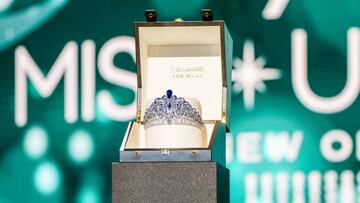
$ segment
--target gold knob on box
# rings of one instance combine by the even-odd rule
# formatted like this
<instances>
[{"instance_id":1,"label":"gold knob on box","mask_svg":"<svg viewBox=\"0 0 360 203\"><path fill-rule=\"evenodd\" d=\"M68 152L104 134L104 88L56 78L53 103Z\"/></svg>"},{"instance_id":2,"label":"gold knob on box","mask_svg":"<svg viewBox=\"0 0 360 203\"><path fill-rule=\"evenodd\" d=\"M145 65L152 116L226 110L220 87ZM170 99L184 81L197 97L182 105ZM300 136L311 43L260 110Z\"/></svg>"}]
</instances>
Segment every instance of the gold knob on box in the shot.
<instances>
[{"instance_id":1,"label":"gold knob on box","mask_svg":"<svg viewBox=\"0 0 360 203\"><path fill-rule=\"evenodd\" d=\"M177 18L176 17L175 22L183 22L185 21L181 18Z\"/></svg>"}]
</instances>

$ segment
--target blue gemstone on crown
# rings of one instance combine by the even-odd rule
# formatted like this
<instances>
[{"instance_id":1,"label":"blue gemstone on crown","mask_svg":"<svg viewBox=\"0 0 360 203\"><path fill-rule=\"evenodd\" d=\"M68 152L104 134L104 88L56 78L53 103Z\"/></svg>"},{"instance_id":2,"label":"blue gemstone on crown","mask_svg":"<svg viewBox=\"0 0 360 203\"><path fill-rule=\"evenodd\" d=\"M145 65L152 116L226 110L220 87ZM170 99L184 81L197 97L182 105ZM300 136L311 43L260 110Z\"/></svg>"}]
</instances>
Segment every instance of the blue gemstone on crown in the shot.
<instances>
[{"instance_id":1,"label":"blue gemstone on crown","mask_svg":"<svg viewBox=\"0 0 360 203\"><path fill-rule=\"evenodd\" d=\"M171 98L172 94L173 94L172 89L171 91L170 89L166 91L166 94L168 98Z\"/></svg>"},{"instance_id":2,"label":"blue gemstone on crown","mask_svg":"<svg viewBox=\"0 0 360 203\"><path fill-rule=\"evenodd\" d=\"M145 129L152 126L161 125L170 125L174 124L183 125L188 125L200 128L201 130L203 123L200 114L196 109L192 107L190 103L183 98L178 96L174 95L172 90L167 90L165 94L162 97L156 98L146 111L144 117L143 121L144 123Z\"/></svg>"}]
</instances>

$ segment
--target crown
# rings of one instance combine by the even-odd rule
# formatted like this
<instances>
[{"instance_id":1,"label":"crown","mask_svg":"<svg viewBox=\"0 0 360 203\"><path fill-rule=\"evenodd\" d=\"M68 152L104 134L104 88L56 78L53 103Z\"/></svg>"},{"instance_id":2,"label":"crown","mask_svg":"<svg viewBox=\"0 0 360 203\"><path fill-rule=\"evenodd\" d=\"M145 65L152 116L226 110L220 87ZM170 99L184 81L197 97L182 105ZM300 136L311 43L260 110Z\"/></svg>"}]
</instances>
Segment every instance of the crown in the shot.
<instances>
[{"instance_id":1,"label":"crown","mask_svg":"<svg viewBox=\"0 0 360 203\"><path fill-rule=\"evenodd\" d=\"M183 98L177 96L173 94L172 90L167 90L165 95L154 100L146 111L143 120L145 128L146 129L153 126L164 125L188 125L196 127L201 129L203 125L200 113L197 109L192 107L190 103Z\"/></svg>"}]
</instances>

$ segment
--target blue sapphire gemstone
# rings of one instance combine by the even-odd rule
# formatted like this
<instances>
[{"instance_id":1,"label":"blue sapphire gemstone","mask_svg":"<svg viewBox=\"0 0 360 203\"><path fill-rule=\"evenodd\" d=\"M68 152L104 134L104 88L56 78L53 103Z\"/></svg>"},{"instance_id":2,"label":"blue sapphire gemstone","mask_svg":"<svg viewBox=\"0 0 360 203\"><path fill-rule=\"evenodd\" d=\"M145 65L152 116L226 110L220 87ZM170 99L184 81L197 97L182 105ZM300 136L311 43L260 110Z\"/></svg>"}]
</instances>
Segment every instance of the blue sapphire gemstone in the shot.
<instances>
[{"instance_id":1,"label":"blue sapphire gemstone","mask_svg":"<svg viewBox=\"0 0 360 203\"><path fill-rule=\"evenodd\" d=\"M171 91L170 89L166 91L166 94L168 98L171 98L172 94L173 94L172 89Z\"/></svg>"}]
</instances>

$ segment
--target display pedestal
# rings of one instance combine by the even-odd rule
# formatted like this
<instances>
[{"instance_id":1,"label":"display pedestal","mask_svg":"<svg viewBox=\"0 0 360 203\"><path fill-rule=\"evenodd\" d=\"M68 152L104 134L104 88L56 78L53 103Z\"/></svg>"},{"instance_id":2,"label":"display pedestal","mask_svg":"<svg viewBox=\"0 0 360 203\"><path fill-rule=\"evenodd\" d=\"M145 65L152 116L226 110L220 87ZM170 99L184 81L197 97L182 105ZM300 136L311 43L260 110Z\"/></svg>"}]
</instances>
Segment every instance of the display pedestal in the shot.
<instances>
[{"instance_id":1,"label":"display pedestal","mask_svg":"<svg viewBox=\"0 0 360 203\"><path fill-rule=\"evenodd\" d=\"M211 202L219 202L224 203L229 202L229 170L221 165L214 162L166 162L162 163L112 163L112 203L125 202Z\"/></svg>"}]
</instances>

